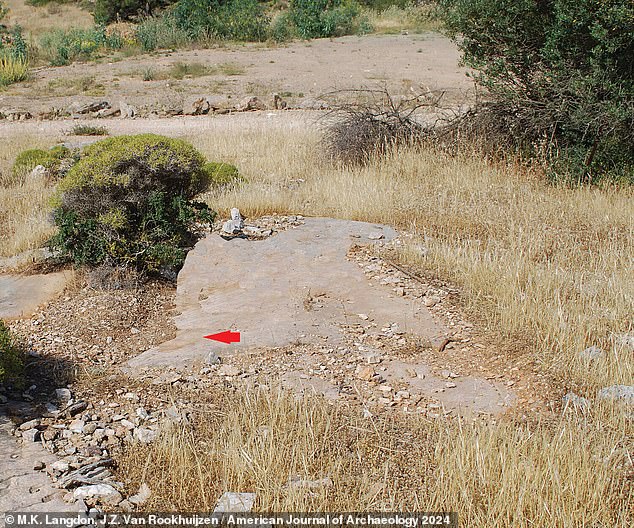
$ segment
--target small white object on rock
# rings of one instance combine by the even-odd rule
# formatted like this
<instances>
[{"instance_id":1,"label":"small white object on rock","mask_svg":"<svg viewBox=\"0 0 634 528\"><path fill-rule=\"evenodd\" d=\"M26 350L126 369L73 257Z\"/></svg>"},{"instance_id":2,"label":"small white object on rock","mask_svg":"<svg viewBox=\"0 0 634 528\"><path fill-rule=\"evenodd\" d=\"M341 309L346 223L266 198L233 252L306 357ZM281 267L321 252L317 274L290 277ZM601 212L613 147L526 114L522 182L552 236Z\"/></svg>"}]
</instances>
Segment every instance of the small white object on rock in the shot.
<instances>
[{"instance_id":1,"label":"small white object on rock","mask_svg":"<svg viewBox=\"0 0 634 528\"><path fill-rule=\"evenodd\" d=\"M384 234L379 232L375 232L368 235L368 239L373 240L380 240L384 238Z\"/></svg>"},{"instance_id":2,"label":"small white object on rock","mask_svg":"<svg viewBox=\"0 0 634 528\"><path fill-rule=\"evenodd\" d=\"M244 225L244 221L242 217L238 208L232 208L231 213L231 219L224 223L223 228L223 232L230 234L238 234L243 231Z\"/></svg>"},{"instance_id":3,"label":"small white object on rock","mask_svg":"<svg viewBox=\"0 0 634 528\"><path fill-rule=\"evenodd\" d=\"M634 386L620 385L615 385L606 387L600 390L598 394L599 399L619 402L627 404L634 404Z\"/></svg>"},{"instance_id":4,"label":"small white object on rock","mask_svg":"<svg viewBox=\"0 0 634 528\"><path fill-rule=\"evenodd\" d=\"M214 513L219 513L232 512L236 513L243 512L250 512L255 501L256 495L257 494L253 493L225 492L219 499L214 510Z\"/></svg>"},{"instance_id":5,"label":"small white object on rock","mask_svg":"<svg viewBox=\"0 0 634 528\"><path fill-rule=\"evenodd\" d=\"M73 493L73 498L77 500L89 498L93 498L109 504L116 505L121 502L122 496L114 487L108 484L96 484L92 485L87 485L76 488Z\"/></svg>"}]
</instances>

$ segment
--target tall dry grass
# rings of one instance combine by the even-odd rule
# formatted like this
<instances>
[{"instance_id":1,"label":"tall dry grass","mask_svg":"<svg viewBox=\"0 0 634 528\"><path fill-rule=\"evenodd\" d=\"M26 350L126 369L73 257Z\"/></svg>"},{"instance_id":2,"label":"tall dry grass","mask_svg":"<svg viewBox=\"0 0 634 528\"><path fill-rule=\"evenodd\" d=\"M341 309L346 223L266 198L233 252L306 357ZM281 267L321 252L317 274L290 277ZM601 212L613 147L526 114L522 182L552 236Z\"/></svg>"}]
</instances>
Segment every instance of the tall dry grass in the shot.
<instances>
[{"instance_id":1,"label":"tall dry grass","mask_svg":"<svg viewBox=\"0 0 634 528\"><path fill-rule=\"evenodd\" d=\"M11 167L15 158L21 151L31 148L47 148L52 144L51 140L31 135L16 135L0 139L0 257L12 256L27 250L38 248L52 235L53 229L49 217L50 213L49 200L52 193L52 188L45 185L43 180L27 180L22 184L12 184Z\"/></svg>"},{"instance_id":2,"label":"tall dry grass","mask_svg":"<svg viewBox=\"0 0 634 528\"><path fill-rule=\"evenodd\" d=\"M31 37L36 37L47 31L54 29L87 28L94 26L94 20L89 12L72 3L62 3L52 2L43 6L35 6L29 5L23 0L4 0L4 4L10 9L5 22L11 25L20 25Z\"/></svg>"},{"instance_id":3,"label":"tall dry grass","mask_svg":"<svg viewBox=\"0 0 634 528\"><path fill-rule=\"evenodd\" d=\"M273 390L243 392L230 397L197 395L197 407L205 410L193 417L193 426L167 429L156 445L131 447L121 459L119 471L133 490L144 481L153 489L153 499L143 508L182 511L211 511L223 491L256 492L256 511L458 511L462 526L530 527L537 526L630 526L632 511L624 469L629 461L621 417L607 425L574 418L539 424L466 425L448 421L431 421L415 416L386 415L365 419L359 411L338 406L316 397L301 399Z\"/></svg>"}]
</instances>

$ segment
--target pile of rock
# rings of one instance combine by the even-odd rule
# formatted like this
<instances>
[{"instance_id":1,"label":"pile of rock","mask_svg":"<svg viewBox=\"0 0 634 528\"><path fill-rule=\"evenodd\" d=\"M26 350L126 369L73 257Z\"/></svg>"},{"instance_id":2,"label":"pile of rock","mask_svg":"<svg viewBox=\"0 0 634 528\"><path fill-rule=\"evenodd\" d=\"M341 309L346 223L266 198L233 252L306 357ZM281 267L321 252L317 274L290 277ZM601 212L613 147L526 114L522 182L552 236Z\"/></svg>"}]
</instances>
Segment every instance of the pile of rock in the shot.
<instances>
[{"instance_id":1,"label":"pile of rock","mask_svg":"<svg viewBox=\"0 0 634 528\"><path fill-rule=\"evenodd\" d=\"M124 445L135 442L152 443L158 436L162 419L173 420L171 414L178 415L175 410L149 412L139 404L139 397L133 392L119 395L126 403L100 401L98 405L82 400L74 400L69 389L61 388L55 391L55 403L46 403L43 409L33 409L33 413L38 410L41 417L27 420L15 428L14 434L26 442L40 442L50 452L58 456L59 460L47 465L40 463L34 468L48 473L53 482L53 486L67 491L64 500L68 502L83 500L89 506L99 504L116 506L120 509L132 509L132 504L140 504L141 497L132 497L124 502L124 484L116 481L110 469L113 463L111 456L112 451ZM147 490L143 490L142 495L147 495Z\"/></svg>"},{"instance_id":2,"label":"pile of rock","mask_svg":"<svg viewBox=\"0 0 634 528\"><path fill-rule=\"evenodd\" d=\"M245 222L245 220L241 215L239 209L233 208L231 211L231 219L223 222L215 226L224 237L238 237L252 239L265 239L281 231L291 228L298 227L304 223L304 217L301 215L274 215L261 217L251 222Z\"/></svg>"}]
</instances>

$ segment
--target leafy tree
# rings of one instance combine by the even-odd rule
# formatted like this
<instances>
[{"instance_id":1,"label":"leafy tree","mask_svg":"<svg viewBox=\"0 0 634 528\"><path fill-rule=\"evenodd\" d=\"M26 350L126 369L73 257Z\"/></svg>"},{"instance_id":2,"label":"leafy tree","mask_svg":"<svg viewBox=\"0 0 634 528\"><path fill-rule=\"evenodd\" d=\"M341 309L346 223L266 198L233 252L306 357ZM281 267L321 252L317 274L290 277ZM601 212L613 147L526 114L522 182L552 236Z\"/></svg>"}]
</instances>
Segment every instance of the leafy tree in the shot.
<instances>
[{"instance_id":1,"label":"leafy tree","mask_svg":"<svg viewBox=\"0 0 634 528\"><path fill-rule=\"evenodd\" d=\"M486 88L495 104L490 107L498 114L497 122L504 125L516 144L524 148L534 148L535 143L547 141L552 175L586 182L605 177L634 180L634 37L634 3L630 0L439 0L440 11L450 35L458 42L465 64L475 69L477 82Z\"/></svg>"}]
</instances>

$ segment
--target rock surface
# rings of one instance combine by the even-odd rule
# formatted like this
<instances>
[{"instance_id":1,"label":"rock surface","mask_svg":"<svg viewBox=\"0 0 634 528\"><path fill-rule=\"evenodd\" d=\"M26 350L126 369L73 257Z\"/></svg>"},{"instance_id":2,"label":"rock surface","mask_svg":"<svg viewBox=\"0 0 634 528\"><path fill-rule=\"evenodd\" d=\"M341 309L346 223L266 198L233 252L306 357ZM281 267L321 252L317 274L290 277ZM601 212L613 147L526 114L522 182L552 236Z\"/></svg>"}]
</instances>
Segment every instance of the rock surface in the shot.
<instances>
[{"instance_id":1,"label":"rock surface","mask_svg":"<svg viewBox=\"0 0 634 528\"><path fill-rule=\"evenodd\" d=\"M31 275L27 276L11 275L0 275L0 319L10 319L30 315L37 307L61 292L72 275L68 272L60 272L43 275Z\"/></svg>"},{"instance_id":2,"label":"rock surface","mask_svg":"<svg viewBox=\"0 0 634 528\"><path fill-rule=\"evenodd\" d=\"M394 238L397 232L388 227L358 222L327 219L307 219L304 225L258 242L236 238L228 241L215 234L207 236L190 252L179 276L176 302L179 315L175 319L178 331L176 338L144 353L128 362L131 367L188 366L205 359L213 351L221 351L225 355L254 347L284 346L296 342L323 344L340 342L342 335L339 325L359 313L369 314L379 327L395 323L409 333L431 341L439 341L446 330L433 320L428 310L409 299L393 296L387 289L372 287L358 266L346 259L347 252L358 236L367 241L371 235L383 234L386 240ZM212 332L230 329L242 330L242 342L230 346L206 341L202 337Z\"/></svg>"}]
</instances>

